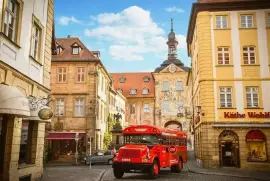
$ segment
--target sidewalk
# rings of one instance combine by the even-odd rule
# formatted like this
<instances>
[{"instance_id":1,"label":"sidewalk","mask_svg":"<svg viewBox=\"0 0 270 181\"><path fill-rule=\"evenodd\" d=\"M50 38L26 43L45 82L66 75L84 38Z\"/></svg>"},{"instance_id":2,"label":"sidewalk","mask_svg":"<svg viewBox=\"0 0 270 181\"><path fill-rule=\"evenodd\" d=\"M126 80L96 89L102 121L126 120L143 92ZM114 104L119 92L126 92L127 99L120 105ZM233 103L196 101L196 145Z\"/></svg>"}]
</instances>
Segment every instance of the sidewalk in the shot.
<instances>
[{"instance_id":1,"label":"sidewalk","mask_svg":"<svg viewBox=\"0 0 270 181\"><path fill-rule=\"evenodd\" d=\"M189 171L195 173L205 174L212 175L218 175L236 177L243 178L247 178L264 181L269 181L270 179L270 172L264 171L259 171L245 170L237 168L210 168L208 169L200 167L196 162L193 151L189 151L188 154L188 159L187 166Z\"/></svg>"},{"instance_id":2,"label":"sidewalk","mask_svg":"<svg viewBox=\"0 0 270 181\"><path fill-rule=\"evenodd\" d=\"M60 166L56 167L48 167L44 168L44 172L43 177L41 180L42 181L85 181L100 181L106 170L104 169L97 169L97 168L89 170L89 167L85 167L71 166L68 167L64 166L58 167Z\"/></svg>"}]
</instances>

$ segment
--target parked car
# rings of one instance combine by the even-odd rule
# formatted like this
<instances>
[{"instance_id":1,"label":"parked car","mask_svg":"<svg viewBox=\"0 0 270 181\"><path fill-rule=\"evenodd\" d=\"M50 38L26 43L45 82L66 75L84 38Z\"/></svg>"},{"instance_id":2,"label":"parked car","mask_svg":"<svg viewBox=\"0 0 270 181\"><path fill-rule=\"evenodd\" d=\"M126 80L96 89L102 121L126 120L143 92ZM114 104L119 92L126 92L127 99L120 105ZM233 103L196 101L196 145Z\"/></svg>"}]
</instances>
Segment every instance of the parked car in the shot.
<instances>
[{"instance_id":1,"label":"parked car","mask_svg":"<svg viewBox=\"0 0 270 181\"><path fill-rule=\"evenodd\" d=\"M113 163L112 158L113 160L113 154L112 150L99 150L95 152L91 155L91 157L88 156L90 155L85 156L84 161L85 164L89 164L90 163L90 159L88 158L91 158L91 164L96 163L106 163L111 165Z\"/></svg>"}]
</instances>

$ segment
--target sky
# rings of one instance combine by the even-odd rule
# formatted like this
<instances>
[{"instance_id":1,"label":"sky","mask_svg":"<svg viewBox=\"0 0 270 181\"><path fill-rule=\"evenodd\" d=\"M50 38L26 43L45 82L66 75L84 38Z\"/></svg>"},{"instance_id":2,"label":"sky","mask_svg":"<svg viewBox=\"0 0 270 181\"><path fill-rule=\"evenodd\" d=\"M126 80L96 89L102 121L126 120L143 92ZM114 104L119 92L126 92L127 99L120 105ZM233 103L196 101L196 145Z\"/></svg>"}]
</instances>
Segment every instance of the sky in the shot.
<instances>
[{"instance_id":1,"label":"sky","mask_svg":"<svg viewBox=\"0 0 270 181\"><path fill-rule=\"evenodd\" d=\"M174 29L178 42L178 57L186 66L190 66L190 59L187 54L186 38L191 7L196 0L64 0L55 0L56 38L63 38L69 35L73 37L79 37L89 50L98 50L101 54L101 60L109 72L151 72L163 62L167 57L167 36L170 31L170 19L173 18L174 24Z\"/></svg>"}]
</instances>

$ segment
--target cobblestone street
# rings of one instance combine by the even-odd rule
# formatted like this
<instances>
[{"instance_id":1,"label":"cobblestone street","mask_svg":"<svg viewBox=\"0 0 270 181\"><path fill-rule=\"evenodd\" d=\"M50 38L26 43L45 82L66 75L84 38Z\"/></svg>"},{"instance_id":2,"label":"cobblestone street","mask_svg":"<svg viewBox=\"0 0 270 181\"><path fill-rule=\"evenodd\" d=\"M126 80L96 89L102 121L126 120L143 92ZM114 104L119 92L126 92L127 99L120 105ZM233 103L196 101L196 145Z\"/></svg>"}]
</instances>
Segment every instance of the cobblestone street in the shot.
<instances>
[{"instance_id":1,"label":"cobblestone street","mask_svg":"<svg viewBox=\"0 0 270 181\"><path fill-rule=\"evenodd\" d=\"M176 173L171 173L169 169L162 169L157 181L180 181L178 180L185 181L256 181L252 179L238 178L225 176L211 175L197 174L188 172L187 168L185 167L182 171L182 172L178 174ZM102 178L101 180L104 181L114 181L118 180L125 181L140 181L149 180L146 174L132 173L125 173L123 178L121 179L116 179L113 174L112 169L109 169Z\"/></svg>"}]
</instances>

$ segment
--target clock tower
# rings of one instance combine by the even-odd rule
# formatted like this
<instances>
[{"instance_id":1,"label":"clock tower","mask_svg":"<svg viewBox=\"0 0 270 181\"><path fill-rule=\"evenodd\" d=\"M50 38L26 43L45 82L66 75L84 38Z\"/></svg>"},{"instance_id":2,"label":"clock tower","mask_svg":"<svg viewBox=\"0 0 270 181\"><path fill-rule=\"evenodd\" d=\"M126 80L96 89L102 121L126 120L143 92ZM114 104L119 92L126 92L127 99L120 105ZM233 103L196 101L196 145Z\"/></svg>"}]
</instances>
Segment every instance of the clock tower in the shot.
<instances>
[{"instance_id":1,"label":"clock tower","mask_svg":"<svg viewBox=\"0 0 270 181\"><path fill-rule=\"evenodd\" d=\"M168 47L168 60L171 59L177 59L177 48L178 42L176 38L175 34L173 30L173 19L171 19L171 31L168 35L168 39L167 43Z\"/></svg>"}]
</instances>

